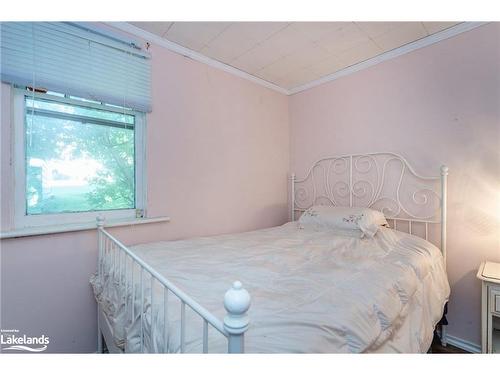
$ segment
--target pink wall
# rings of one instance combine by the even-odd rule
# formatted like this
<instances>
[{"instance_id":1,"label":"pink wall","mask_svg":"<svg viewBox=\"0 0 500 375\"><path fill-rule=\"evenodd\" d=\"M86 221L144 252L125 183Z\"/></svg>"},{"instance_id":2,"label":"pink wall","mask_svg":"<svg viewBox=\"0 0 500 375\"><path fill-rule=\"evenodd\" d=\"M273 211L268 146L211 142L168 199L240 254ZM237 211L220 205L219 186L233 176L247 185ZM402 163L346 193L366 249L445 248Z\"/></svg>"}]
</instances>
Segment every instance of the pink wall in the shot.
<instances>
[{"instance_id":1,"label":"pink wall","mask_svg":"<svg viewBox=\"0 0 500 375\"><path fill-rule=\"evenodd\" d=\"M172 219L170 223L141 225L133 228L116 228L111 231L128 244L201 235L243 231L283 224L287 218L287 183L286 176L289 164L289 139L288 98L283 95L153 45L153 111L147 118L148 196L149 216L169 215ZM96 335L95 305L88 279L96 264L96 237L94 231L81 232L2 240L0 256L1 268L1 328L17 328L27 334L45 334L51 337L50 352L95 352ZM9 164L10 138L9 86L2 84L1 162L2 194L2 230L8 229L12 191L9 187L12 180L12 170Z\"/></svg>"},{"instance_id":2,"label":"pink wall","mask_svg":"<svg viewBox=\"0 0 500 375\"><path fill-rule=\"evenodd\" d=\"M439 175L438 165L446 164L450 167L449 184L448 270L452 291L449 307L450 335L480 344L480 283L474 276L481 260L500 260L500 24L490 24L323 85L292 96L289 102L291 134L291 169L300 177L313 161L321 157L336 154L381 151L395 151L407 157L422 174Z\"/></svg>"}]
</instances>

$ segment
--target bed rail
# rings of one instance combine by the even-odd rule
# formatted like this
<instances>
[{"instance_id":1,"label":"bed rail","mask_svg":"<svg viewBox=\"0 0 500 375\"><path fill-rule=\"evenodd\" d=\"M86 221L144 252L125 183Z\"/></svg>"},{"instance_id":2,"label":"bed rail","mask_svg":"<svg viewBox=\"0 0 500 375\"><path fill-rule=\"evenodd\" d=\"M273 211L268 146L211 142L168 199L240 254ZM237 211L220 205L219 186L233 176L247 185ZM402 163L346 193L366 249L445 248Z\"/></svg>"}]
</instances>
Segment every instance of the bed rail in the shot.
<instances>
[{"instance_id":1,"label":"bed rail","mask_svg":"<svg viewBox=\"0 0 500 375\"><path fill-rule=\"evenodd\" d=\"M104 219L98 216L97 220L98 240L98 259L97 276L101 283L106 272L119 287L125 289L127 294L131 289L132 297L132 304L128 303L130 298L126 298L126 310L134 318L135 312L136 289L134 283L134 265L138 265L140 269L139 281L140 289L140 312L139 316L141 330L140 347L141 353L145 350L144 333L144 323L146 318L145 299L145 277L148 273L150 277L150 295L151 317L153 316L155 283L163 289L163 311L161 315L163 319L163 332L156 333L152 318L150 337L151 343L150 347L154 348L153 343L158 334L162 334L163 351L168 353L169 345L169 339L168 302L170 293L179 299L181 308L180 315L180 352L184 354L186 347L185 333L186 329L186 305L203 320L203 353L208 353L208 326L211 326L228 340L228 353L244 353L244 335L249 326L249 319L247 313L250 306L250 295L242 286L241 282L235 281L230 289L224 295L224 306L227 312L222 322L187 294L162 275L155 270L104 229ZM102 353L102 331L98 323L98 352Z\"/></svg>"}]
</instances>

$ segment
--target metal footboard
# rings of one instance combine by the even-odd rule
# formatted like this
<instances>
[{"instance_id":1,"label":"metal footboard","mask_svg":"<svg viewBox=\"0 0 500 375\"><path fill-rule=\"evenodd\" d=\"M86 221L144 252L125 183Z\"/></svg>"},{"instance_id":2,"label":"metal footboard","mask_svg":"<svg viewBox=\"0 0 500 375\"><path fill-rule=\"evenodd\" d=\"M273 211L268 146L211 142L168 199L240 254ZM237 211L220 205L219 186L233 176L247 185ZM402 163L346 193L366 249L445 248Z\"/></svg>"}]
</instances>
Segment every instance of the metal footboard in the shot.
<instances>
[{"instance_id":1,"label":"metal footboard","mask_svg":"<svg viewBox=\"0 0 500 375\"><path fill-rule=\"evenodd\" d=\"M155 270L136 255L104 229L104 220L100 217L97 221L98 239L98 255L97 278L102 282L106 273L121 290L132 293L130 307L128 295L126 298L126 312L131 314L132 319L136 314L135 308L136 294L136 287L134 281L134 265L139 266L140 272L138 284L140 293L140 312L139 316L141 329L140 346L140 351L144 352L145 348L144 325L146 317L145 300L145 278L149 273L150 279L150 292L151 316L150 331L151 348L155 348L154 341L161 334L163 345L163 352L168 352L169 329L168 314L168 302L170 294L179 299L181 308L180 315L180 352L184 354L186 347L186 305L203 319L203 353L208 353L208 326L210 325L228 340L228 353L244 353L244 335L248 328L249 322L247 312L250 306L250 296L239 281L235 281L230 289L225 293L224 304L227 314L222 322L192 298ZM154 290L155 284L160 286L163 290L162 296L163 300L163 332L156 333L153 322ZM101 330L98 325L98 352L102 352Z\"/></svg>"}]
</instances>

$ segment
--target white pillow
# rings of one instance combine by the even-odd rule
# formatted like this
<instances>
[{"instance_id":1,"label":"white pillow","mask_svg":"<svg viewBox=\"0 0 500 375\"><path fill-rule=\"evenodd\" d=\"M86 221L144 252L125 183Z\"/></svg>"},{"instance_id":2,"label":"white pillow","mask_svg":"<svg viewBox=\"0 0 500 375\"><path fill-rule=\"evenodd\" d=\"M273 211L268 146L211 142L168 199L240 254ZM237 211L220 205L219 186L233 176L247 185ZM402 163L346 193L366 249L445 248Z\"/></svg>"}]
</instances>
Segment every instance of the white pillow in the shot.
<instances>
[{"instance_id":1,"label":"white pillow","mask_svg":"<svg viewBox=\"0 0 500 375\"><path fill-rule=\"evenodd\" d=\"M299 220L299 228L303 229L307 228L317 230L325 230L346 231L361 231L363 235L371 238L375 235L380 226L389 226L382 212L367 208L353 207L340 207L319 205L313 206L306 210L301 216Z\"/></svg>"}]
</instances>

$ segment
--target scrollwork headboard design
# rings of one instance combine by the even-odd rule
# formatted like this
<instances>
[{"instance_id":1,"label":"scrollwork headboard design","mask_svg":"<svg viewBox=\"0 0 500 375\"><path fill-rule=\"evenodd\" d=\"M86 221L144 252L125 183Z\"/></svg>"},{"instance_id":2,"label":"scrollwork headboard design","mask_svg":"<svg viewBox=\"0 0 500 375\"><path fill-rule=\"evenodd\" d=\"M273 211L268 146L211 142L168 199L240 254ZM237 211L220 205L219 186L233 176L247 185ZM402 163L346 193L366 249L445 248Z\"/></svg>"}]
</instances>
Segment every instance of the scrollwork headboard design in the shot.
<instances>
[{"instance_id":1,"label":"scrollwork headboard design","mask_svg":"<svg viewBox=\"0 0 500 375\"><path fill-rule=\"evenodd\" d=\"M312 165L304 178L298 180L294 174L290 174L291 212L291 219L295 220L296 213L304 211L311 206L320 204L325 205L373 208L383 212L394 229L403 230L431 241L429 230L434 226L440 227L440 236L434 242L439 245L446 262L446 197L448 168L441 165L440 176L423 176L417 173L404 157L392 152L378 152L363 154L352 154L322 158Z\"/></svg>"}]
</instances>

